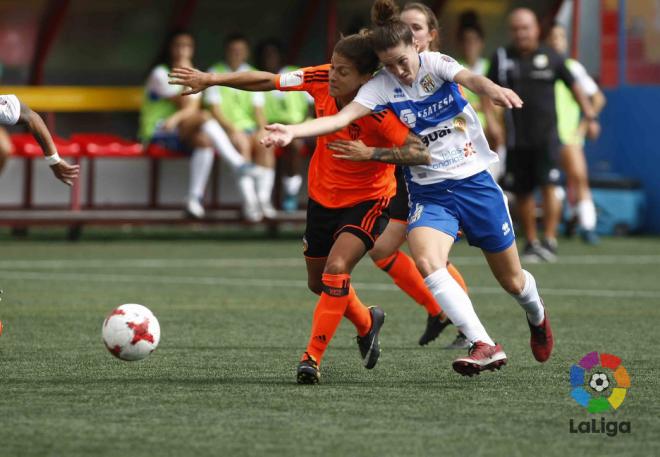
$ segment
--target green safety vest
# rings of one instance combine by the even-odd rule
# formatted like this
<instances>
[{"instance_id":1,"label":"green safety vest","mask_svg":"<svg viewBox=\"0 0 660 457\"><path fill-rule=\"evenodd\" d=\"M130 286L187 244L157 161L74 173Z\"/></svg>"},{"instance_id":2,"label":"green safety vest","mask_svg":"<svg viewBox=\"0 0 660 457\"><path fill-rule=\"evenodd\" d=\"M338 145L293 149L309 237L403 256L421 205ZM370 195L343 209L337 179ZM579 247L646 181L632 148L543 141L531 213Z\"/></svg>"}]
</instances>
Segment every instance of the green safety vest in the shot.
<instances>
[{"instance_id":1,"label":"green safety vest","mask_svg":"<svg viewBox=\"0 0 660 457\"><path fill-rule=\"evenodd\" d=\"M466 98L468 102L476 111L482 127L486 127L486 119L485 115L481 106L480 96L463 86L461 86ZM479 62L483 64L483 71L482 76L487 75L490 67L490 60L481 58ZM465 67L469 69L465 61L459 60L458 62ZM478 106L481 109L477 109Z\"/></svg>"},{"instance_id":2,"label":"green safety vest","mask_svg":"<svg viewBox=\"0 0 660 457\"><path fill-rule=\"evenodd\" d=\"M302 91L271 91L265 93L265 100L264 113L268 123L295 124L303 122L308 117L308 99ZM282 71L282 73L288 73L297 70L299 67L287 66Z\"/></svg>"},{"instance_id":3,"label":"green safety vest","mask_svg":"<svg viewBox=\"0 0 660 457\"><path fill-rule=\"evenodd\" d=\"M160 98L156 95L149 92L148 87L145 87L140 114L139 138L144 143L148 143L153 136L158 123L166 119L176 112L178 108L175 103L168 99ZM155 68L163 67L169 73L169 68L164 65Z\"/></svg>"},{"instance_id":4,"label":"green safety vest","mask_svg":"<svg viewBox=\"0 0 660 457\"><path fill-rule=\"evenodd\" d=\"M256 130L258 125L256 120L255 109L253 102L253 96L252 92L245 91L228 87L221 86L212 88L212 90L219 90L221 95L220 109L223 115L233 124L236 129L244 131ZM219 63L211 66L210 71L217 73L228 73L233 71L224 63ZM249 66L250 71L255 69Z\"/></svg>"},{"instance_id":5,"label":"green safety vest","mask_svg":"<svg viewBox=\"0 0 660 457\"><path fill-rule=\"evenodd\" d=\"M562 144L581 144L584 140L578 136L578 128L580 121L580 108L571 91L562 80L557 80L555 84L555 93L558 133ZM566 59L566 64L570 71L576 63L574 59Z\"/></svg>"}]
</instances>

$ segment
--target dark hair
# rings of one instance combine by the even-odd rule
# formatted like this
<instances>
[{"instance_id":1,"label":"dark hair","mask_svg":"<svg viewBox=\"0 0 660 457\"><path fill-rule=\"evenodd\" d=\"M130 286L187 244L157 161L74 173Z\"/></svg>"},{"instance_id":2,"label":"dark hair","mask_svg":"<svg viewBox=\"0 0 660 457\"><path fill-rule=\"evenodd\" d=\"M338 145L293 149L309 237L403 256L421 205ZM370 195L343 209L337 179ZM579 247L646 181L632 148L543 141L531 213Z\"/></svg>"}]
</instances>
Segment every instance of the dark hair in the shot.
<instances>
[{"instance_id":1,"label":"dark hair","mask_svg":"<svg viewBox=\"0 0 660 457\"><path fill-rule=\"evenodd\" d=\"M265 69L264 60L265 53L268 48L275 48L280 55L282 61L284 58L284 49L281 41L278 38L273 37L260 41L255 48L255 60L257 64L257 68L261 69Z\"/></svg>"},{"instance_id":2,"label":"dark hair","mask_svg":"<svg viewBox=\"0 0 660 457\"><path fill-rule=\"evenodd\" d=\"M373 25L372 36L373 47L376 52L384 51L400 44L409 45L413 45L413 36L411 28L406 24L400 20L399 9L397 5L391 0L376 0L373 5L371 11L371 17Z\"/></svg>"},{"instance_id":3,"label":"dark hair","mask_svg":"<svg viewBox=\"0 0 660 457\"><path fill-rule=\"evenodd\" d=\"M225 48L227 47L234 42L238 41L242 41L249 45L249 41L247 37L247 36L242 33L238 32L234 32L226 35L224 40L224 44Z\"/></svg>"},{"instance_id":4,"label":"dark hair","mask_svg":"<svg viewBox=\"0 0 660 457\"><path fill-rule=\"evenodd\" d=\"M193 34L189 31L185 29L174 29L167 34L164 41L160 51L149 71L155 67L159 65L165 65L170 68L172 67L171 50L172 43L180 36L190 36L195 43L195 38Z\"/></svg>"},{"instance_id":5,"label":"dark hair","mask_svg":"<svg viewBox=\"0 0 660 457\"><path fill-rule=\"evenodd\" d=\"M371 37L371 32L364 29L358 33L342 37L337 43L334 48L334 52L346 58L352 62L360 75L372 74L379 68L379 60L377 55L374 50Z\"/></svg>"},{"instance_id":6,"label":"dark hair","mask_svg":"<svg viewBox=\"0 0 660 457\"><path fill-rule=\"evenodd\" d=\"M459 41L461 41L465 32L469 31L473 31L479 36L481 40L484 40L485 36L484 32L479 20L477 13L473 10L467 10L462 13L459 17L459 25L457 33L457 37Z\"/></svg>"},{"instance_id":7,"label":"dark hair","mask_svg":"<svg viewBox=\"0 0 660 457\"><path fill-rule=\"evenodd\" d=\"M440 28L438 20L435 14L431 8L424 4L419 2L408 2L403 6L402 12L412 10L416 10L422 13L426 18L429 31L436 30L436 35L435 39L431 42L430 46L430 50L435 51L439 51L440 47Z\"/></svg>"}]
</instances>

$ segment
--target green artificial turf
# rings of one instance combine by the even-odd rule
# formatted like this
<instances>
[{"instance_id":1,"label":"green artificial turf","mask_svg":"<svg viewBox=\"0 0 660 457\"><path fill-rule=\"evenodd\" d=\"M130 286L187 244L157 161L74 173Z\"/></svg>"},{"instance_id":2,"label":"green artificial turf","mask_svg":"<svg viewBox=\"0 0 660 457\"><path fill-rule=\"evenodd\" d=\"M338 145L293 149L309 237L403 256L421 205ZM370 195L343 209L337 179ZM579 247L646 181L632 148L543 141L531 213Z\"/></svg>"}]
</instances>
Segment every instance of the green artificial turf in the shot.
<instances>
[{"instance_id":1,"label":"green artificial turf","mask_svg":"<svg viewBox=\"0 0 660 457\"><path fill-rule=\"evenodd\" d=\"M353 273L353 282L363 303L383 306L388 315L381 335L382 357L374 370L362 369L351 323L343 321L323 361L320 386L295 385L295 367L307 341L315 297L307 290L302 245L298 240L228 239L189 236L185 239L118 236L89 237L73 244L50 237L14 240L5 236L0 242L0 316L5 328L0 340L0 456L185 456L189 455L320 456L483 456L660 455L660 419L657 341L660 312L660 240L652 238L606 240L596 248L573 241L562 242L560 263L530 265L549 310L557 344L552 359L542 366L533 359L528 344L529 334L522 309L497 286L478 251L460 242L453 251L454 259L470 286L473 302L491 336L503 345L510 362L503 370L471 378L462 378L450 368L452 359L466 352L441 349L455 336L451 327L427 348L416 345L427 318L423 310L392 285L388 277L366 258ZM591 350L620 356L633 381L623 405L614 413L590 415L570 398L569 368ZM158 350L147 360L130 363L114 359L101 344L101 325L106 314L120 303L140 303L149 307L161 321L162 337ZM569 423L602 418L631 424L630 434L570 434Z\"/></svg>"}]
</instances>

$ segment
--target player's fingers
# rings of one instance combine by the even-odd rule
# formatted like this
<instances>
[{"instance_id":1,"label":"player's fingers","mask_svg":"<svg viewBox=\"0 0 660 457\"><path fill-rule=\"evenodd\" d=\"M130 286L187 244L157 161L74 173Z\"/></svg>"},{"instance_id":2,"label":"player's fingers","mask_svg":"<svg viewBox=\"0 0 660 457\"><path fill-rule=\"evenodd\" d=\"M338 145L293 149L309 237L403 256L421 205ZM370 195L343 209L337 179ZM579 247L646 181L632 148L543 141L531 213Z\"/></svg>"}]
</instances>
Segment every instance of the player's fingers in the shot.
<instances>
[{"instance_id":1,"label":"player's fingers","mask_svg":"<svg viewBox=\"0 0 660 457\"><path fill-rule=\"evenodd\" d=\"M191 95L195 94L200 91L199 90L191 89L187 89L183 91L182 90L181 95Z\"/></svg>"}]
</instances>

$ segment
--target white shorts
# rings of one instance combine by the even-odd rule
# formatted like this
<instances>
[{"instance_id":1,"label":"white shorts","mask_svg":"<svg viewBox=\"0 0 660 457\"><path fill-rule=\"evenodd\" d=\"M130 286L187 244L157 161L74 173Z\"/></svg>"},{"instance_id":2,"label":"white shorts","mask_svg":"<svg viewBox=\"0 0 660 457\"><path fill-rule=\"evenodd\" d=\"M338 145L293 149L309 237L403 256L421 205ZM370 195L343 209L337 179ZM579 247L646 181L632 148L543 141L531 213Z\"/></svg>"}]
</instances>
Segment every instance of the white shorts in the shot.
<instances>
[{"instance_id":1,"label":"white shorts","mask_svg":"<svg viewBox=\"0 0 660 457\"><path fill-rule=\"evenodd\" d=\"M13 125L17 123L19 119L20 115L20 103L18 99L15 95L0 95L0 125Z\"/></svg>"}]
</instances>

